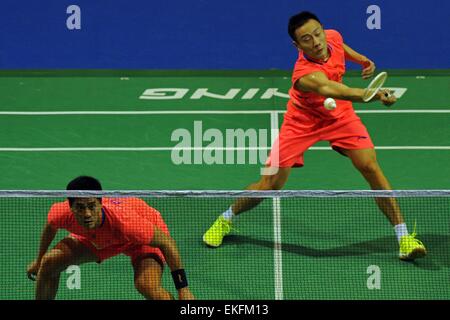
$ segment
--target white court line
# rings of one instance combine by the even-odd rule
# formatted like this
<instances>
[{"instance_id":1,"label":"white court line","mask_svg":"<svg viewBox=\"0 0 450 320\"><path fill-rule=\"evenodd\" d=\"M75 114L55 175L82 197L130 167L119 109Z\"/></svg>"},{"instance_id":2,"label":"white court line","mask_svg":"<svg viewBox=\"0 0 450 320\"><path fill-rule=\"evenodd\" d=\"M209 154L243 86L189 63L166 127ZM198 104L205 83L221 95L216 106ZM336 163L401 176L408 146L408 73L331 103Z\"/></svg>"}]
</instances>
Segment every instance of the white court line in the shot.
<instances>
[{"instance_id":1,"label":"white court line","mask_svg":"<svg viewBox=\"0 0 450 320\"><path fill-rule=\"evenodd\" d=\"M117 152L127 151L125 152L134 151L174 151L178 150L197 151L211 150L220 151L241 151L245 150L249 151L270 150L270 147L192 147L187 147L183 148L179 147L60 147L18 147L20 148L12 147L0 148L0 152L73 152L84 151L88 152L95 151L112 151ZM450 150L450 146L376 146L375 150ZM308 150L323 151L331 151L332 147L312 147Z\"/></svg>"},{"instance_id":2,"label":"white court line","mask_svg":"<svg viewBox=\"0 0 450 320\"><path fill-rule=\"evenodd\" d=\"M192 110L160 110L156 111L0 111L0 115L29 116L46 116L69 115L160 115L183 114L274 114L272 113L282 114L286 112L286 110L201 110L196 111ZM356 113L363 114L390 114L394 113L427 114L443 114L450 113L450 109L406 109L402 110L386 109L382 109L380 110L355 110Z\"/></svg>"},{"instance_id":3,"label":"white court line","mask_svg":"<svg viewBox=\"0 0 450 320\"><path fill-rule=\"evenodd\" d=\"M180 110L163 110L159 111L35 111L37 112L31 111L0 111L0 115L12 115L35 116L41 116L64 115L160 115L183 114L270 114L273 112L285 112L281 110L277 111L267 110L244 110L246 111L238 110L234 111L226 110L210 110L200 111L190 110L186 111Z\"/></svg>"},{"instance_id":4,"label":"white court line","mask_svg":"<svg viewBox=\"0 0 450 320\"><path fill-rule=\"evenodd\" d=\"M184 147L186 148L178 147L67 147L57 148L59 147L51 148L53 147L47 148L32 147L30 148L0 148L0 152L6 152L10 151L15 152L61 152L84 151L175 151L179 150L196 151L212 150L219 151L219 150L226 151L241 151L246 150L251 151L268 150L271 148L267 147L262 148L256 147L193 147Z\"/></svg>"},{"instance_id":5,"label":"white court line","mask_svg":"<svg viewBox=\"0 0 450 320\"><path fill-rule=\"evenodd\" d=\"M279 197L275 197L272 199L273 203L273 222L274 244L274 278L275 300L283 300L283 279L282 256L282 248L281 225L281 201ZM272 112L270 122L271 120L271 145L273 145L279 134L279 121L277 112ZM275 153L278 155L278 152Z\"/></svg>"},{"instance_id":6,"label":"white court line","mask_svg":"<svg viewBox=\"0 0 450 320\"><path fill-rule=\"evenodd\" d=\"M279 133L279 123L278 112L275 112L275 111L271 113L271 117L270 122L271 120L271 140L272 146Z\"/></svg>"},{"instance_id":7,"label":"white court line","mask_svg":"<svg viewBox=\"0 0 450 320\"><path fill-rule=\"evenodd\" d=\"M281 226L281 210L280 197L273 197L273 212L274 234L274 276L275 296L275 300L283 300L283 283L282 252Z\"/></svg>"}]
</instances>

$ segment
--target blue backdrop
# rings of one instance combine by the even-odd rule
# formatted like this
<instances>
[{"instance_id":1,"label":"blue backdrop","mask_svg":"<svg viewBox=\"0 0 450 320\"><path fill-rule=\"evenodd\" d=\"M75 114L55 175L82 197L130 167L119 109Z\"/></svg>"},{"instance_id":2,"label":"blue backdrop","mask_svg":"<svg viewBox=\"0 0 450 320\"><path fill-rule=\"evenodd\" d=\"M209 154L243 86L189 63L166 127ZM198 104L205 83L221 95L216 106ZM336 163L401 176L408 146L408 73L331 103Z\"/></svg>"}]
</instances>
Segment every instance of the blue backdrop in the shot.
<instances>
[{"instance_id":1,"label":"blue backdrop","mask_svg":"<svg viewBox=\"0 0 450 320\"><path fill-rule=\"evenodd\" d=\"M166 0L162 1L144 0L2 0L0 6L0 69L98 68L127 69L291 69L297 54L287 33L287 21L291 15L306 9L316 13L326 28L338 29L343 35L345 42L358 51L373 59L380 68L414 69L425 68L450 68L449 54L450 50L450 0L411 1L403 0L380 0L376 1L356 0L337 1L327 0ZM69 16L66 12L68 5L78 5L81 9L81 30L69 30L65 23ZM366 11L370 5L378 5L381 10L381 30L369 30L365 24L370 15Z\"/></svg>"}]
</instances>

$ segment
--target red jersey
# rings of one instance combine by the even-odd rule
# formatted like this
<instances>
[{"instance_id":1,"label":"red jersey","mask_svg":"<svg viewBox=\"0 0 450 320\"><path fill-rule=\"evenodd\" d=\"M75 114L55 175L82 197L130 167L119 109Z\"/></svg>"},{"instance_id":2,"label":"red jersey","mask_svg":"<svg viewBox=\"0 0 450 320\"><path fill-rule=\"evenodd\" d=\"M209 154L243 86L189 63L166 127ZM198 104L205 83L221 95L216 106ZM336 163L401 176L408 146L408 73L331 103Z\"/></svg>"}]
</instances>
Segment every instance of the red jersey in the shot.
<instances>
[{"instance_id":1,"label":"red jersey","mask_svg":"<svg viewBox=\"0 0 450 320\"><path fill-rule=\"evenodd\" d=\"M351 101L335 99L337 107L331 111L325 109L324 104L325 97L313 92L304 92L296 88L295 84L301 77L314 72L322 72L331 80L342 83L342 79L345 72L345 54L343 46L343 39L340 33L334 30L325 30L326 39L330 56L326 62L318 62L313 60L307 56L301 51L295 65L292 77L292 86L289 92L290 97L289 104L301 109L311 115L326 120L331 120L352 115L354 113Z\"/></svg>"},{"instance_id":2,"label":"red jersey","mask_svg":"<svg viewBox=\"0 0 450 320\"><path fill-rule=\"evenodd\" d=\"M102 225L94 229L88 229L79 225L74 216L67 201L57 203L52 206L48 214L48 223L53 227L57 229L65 229L73 234L86 238L97 250L110 249L117 249L124 250L136 245L149 245L153 237L153 227L156 226L163 230L165 233L169 234L168 229L159 212L155 209L151 207L143 200L136 198L102 198Z\"/></svg>"}]
</instances>

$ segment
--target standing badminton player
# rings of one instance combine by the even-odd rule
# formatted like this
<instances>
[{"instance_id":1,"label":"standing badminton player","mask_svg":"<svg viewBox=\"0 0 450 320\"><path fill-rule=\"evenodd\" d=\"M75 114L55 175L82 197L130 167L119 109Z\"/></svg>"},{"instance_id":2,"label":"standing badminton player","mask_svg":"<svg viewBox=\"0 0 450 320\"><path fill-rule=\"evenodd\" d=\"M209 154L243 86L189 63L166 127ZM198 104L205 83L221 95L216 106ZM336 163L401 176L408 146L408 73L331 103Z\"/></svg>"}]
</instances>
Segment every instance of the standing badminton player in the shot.
<instances>
[{"instance_id":1,"label":"standing badminton player","mask_svg":"<svg viewBox=\"0 0 450 320\"><path fill-rule=\"evenodd\" d=\"M341 82L345 71L345 59L360 64L363 68L362 77L366 79L372 76L375 70L375 65L371 60L355 51L345 44L340 33L334 30L325 30L316 15L309 12L302 12L290 18L288 31L293 43L299 52L299 56L294 68L289 100L280 133L272 148L267 164L268 168L276 168L273 174L262 175L259 181L247 187L251 190L279 190L284 186L293 167L302 167L304 152L317 142L322 140L329 141L333 149L350 159L355 167L362 175L373 190L391 190L391 186L378 164L372 140L366 128L353 110L352 102L364 102L365 90L346 86ZM415 237L415 233L409 234L398 204L395 198L376 198L377 205L394 228L399 244L399 258L403 260L413 260L427 255L425 246ZM261 202L263 198L240 198L222 214L204 234L203 241L211 247L217 247L221 245L224 237L231 231L232 219L240 213L250 210ZM396 97L381 89L371 101L379 100L385 105L393 105L396 101ZM336 108L330 112L323 106L326 98L336 99Z\"/></svg>"}]
</instances>

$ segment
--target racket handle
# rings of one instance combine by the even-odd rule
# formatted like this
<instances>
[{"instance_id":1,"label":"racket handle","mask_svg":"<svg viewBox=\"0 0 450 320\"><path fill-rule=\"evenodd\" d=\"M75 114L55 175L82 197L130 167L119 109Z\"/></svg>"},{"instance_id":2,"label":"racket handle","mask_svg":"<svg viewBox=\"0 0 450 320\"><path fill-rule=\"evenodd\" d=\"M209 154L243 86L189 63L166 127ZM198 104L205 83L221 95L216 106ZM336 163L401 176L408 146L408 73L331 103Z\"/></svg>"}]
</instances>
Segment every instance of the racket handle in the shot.
<instances>
[{"instance_id":1,"label":"racket handle","mask_svg":"<svg viewBox=\"0 0 450 320\"><path fill-rule=\"evenodd\" d=\"M36 273L27 273L28 280L29 279L33 281L36 281L37 276Z\"/></svg>"}]
</instances>

